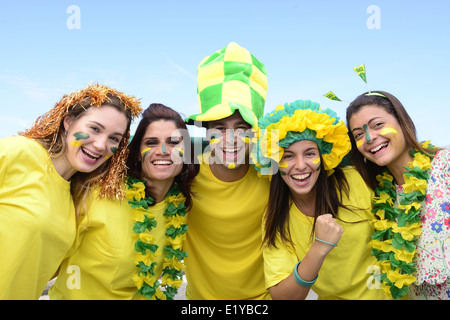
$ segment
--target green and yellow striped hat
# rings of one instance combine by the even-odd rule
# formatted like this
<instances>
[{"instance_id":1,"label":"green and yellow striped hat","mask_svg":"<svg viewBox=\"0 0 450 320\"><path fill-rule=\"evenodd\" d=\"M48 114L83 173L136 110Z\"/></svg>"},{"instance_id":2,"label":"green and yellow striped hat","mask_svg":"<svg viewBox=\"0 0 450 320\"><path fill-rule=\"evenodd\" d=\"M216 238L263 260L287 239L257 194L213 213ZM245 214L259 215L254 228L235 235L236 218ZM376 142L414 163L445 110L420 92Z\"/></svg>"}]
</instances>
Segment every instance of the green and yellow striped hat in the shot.
<instances>
[{"instance_id":1,"label":"green and yellow striped hat","mask_svg":"<svg viewBox=\"0 0 450 320\"><path fill-rule=\"evenodd\" d=\"M249 123L252 127L257 124L257 119L263 116L264 112L264 107L267 90L267 76L265 66L248 51L232 41L224 48L203 59L199 65L197 72L197 78L198 84L197 91L201 112L200 114L192 115L185 120L187 124L198 124L193 122L202 122L219 120L231 116L237 109L245 121Z\"/></svg>"}]
</instances>

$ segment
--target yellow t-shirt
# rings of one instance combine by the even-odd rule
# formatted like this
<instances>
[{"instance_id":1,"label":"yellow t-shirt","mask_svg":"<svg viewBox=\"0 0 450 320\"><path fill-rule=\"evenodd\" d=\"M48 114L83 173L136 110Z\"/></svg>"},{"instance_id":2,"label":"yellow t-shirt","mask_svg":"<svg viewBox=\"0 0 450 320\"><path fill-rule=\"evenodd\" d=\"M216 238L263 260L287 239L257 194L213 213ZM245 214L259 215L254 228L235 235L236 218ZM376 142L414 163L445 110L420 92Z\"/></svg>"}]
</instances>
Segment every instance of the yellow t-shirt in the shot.
<instances>
[{"instance_id":1,"label":"yellow t-shirt","mask_svg":"<svg viewBox=\"0 0 450 320\"><path fill-rule=\"evenodd\" d=\"M261 222L268 199L269 187L269 179L259 178L254 168L250 167L244 178L234 182L223 182L214 176L208 164L203 160L200 165L200 171L193 184L192 188L197 197L193 199L193 206L187 217L189 228L184 246L189 256L185 259L187 284L186 295L188 299L271 299L264 285L263 264L261 242Z\"/></svg>"},{"instance_id":2,"label":"yellow t-shirt","mask_svg":"<svg viewBox=\"0 0 450 320\"><path fill-rule=\"evenodd\" d=\"M110 300L120 300L143 299L142 295L135 294L138 290L131 278L138 272L135 261L137 256L134 246L137 239L133 230L135 222L131 219L133 210L126 199L122 200L97 199L98 189L92 191L87 202L88 213L82 221L79 233L79 243L71 256L62 263L58 277L49 292L50 299L59 300ZM161 274L163 267L163 260L165 255L162 251L165 245L166 219L163 215L167 207L167 201L165 200L151 207L150 212L155 215L157 226L150 231L156 240L155 244L159 246L158 250L161 254L154 259L158 266L154 269L156 275Z\"/></svg>"},{"instance_id":3,"label":"yellow t-shirt","mask_svg":"<svg viewBox=\"0 0 450 320\"><path fill-rule=\"evenodd\" d=\"M367 208L367 210L355 210L354 213L348 210L340 208L338 212L338 218L348 222L353 222L367 219L368 221L356 223L347 223L337 220L345 229L343 235L338 244L326 257L318 275L318 279L312 287L313 291L318 295L318 299L329 300L347 299L354 300L376 300L389 299L382 289L377 289L375 280L369 277L374 271L372 266L378 261L370 254L371 250L368 243L374 230L370 221L374 217L370 211L373 194L355 169L348 167L343 170L350 187L350 197L343 196L342 203L347 206L355 206L359 208ZM293 203L289 213L289 224L291 236L295 247L295 252L278 241L277 248L264 246L264 259L266 287L270 288L286 278L292 273L296 264L305 257L311 246L310 237L314 218L305 216Z\"/></svg>"},{"instance_id":4,"label":"yellow t-shirt","mask_svg":"<svg viewBox=\"0 0 450 320\"><path fill-rule=\"evenodd\" d=\"M70 190L70 182L65 180L59 175L54 167L48 152L36 141L24 137L18 136L0 139L0 299L38 299L49 280L53 277L66 254L74 242L76 230L75 210Z\"/></svg>"}]
</instances>

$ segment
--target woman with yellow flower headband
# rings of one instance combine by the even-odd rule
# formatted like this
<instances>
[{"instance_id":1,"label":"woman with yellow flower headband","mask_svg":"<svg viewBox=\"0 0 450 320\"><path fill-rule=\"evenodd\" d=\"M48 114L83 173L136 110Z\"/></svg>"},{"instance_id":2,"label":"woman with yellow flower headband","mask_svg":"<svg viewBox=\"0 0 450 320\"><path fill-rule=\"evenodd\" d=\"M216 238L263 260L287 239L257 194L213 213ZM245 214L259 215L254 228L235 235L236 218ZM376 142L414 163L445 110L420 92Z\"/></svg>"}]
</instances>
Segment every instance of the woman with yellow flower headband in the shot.
<instances>
[{"instance_id":1,"label":"woman with yellow flower headband","mask_svg":"<svg viewBox=\"0 0 450 320\"><path fill-rule=\"evenodd\" d=\"M183 120L176 111L161 104L151 104L144 112L129 147L128 168L128 176L125 181L126 199L122 201L118 200L98 199L98 189L93 191L87 202L88 213L84 218L79 229L79 236L73 253L62 263L57 280L49 292L50 299L173 299L182 283L183 260L188 254L181 247L187 231L186 212L191 206L190 184L198 171L198 167L189 156L192 152L184 152L191 144L189 134Z\"/></svg>"},{"instance_id":2,"label":"woman with yellow flower headband","mask_svg":"<svg viewBox=\"0 0 450 320\"><path fill-rule=\"evenodd\" d=\"M253 163L260 173L271 177L270 195L266 214L263 223L263 247L265 282L273 299L305 299L311 288L318 295L318 299L388 299L377 285L377 280L371 275L376 259L370 255L368 243L373 232L371 206L372 193L356 170L351 167L338 167L344 157L350 150L351 146L345 125L331 109L321 110L319 104L309 101L298 100L291 103L278 106L275 111L259 119L258 141L253 154Z\"/></svg>"},{"instance_id":3,"label":"woman with yellow flower headband","mask_svg":"<svg viewBox=\"0 0 450 320\"><path fill-rule=\"evenodd\" d=\"M0 299L37 299L40 295L73 244L76 232L76 221L83 212L83 203L90 185L101 185L101 197L115 197L123 194L119 181L126 168L124 162L126 158L130 124L133 117L137 117L141 111L140 102L135 98L105 86L94 84L65 96L47 113L37 119L34 125L17 136L0 139Z\"/></svg>"},{"instance_id":4,"label":"woman with yellow flower headband","mask_svg":"<svg viewBox=\"0 0 450 320\"><path fill-rule=\"evenodd\" d=\"M388 295L398 298L409 295L410 299L450 299L450 155L450 151L434 147L428 142L422 144L417 141L414 123L399 100L389 93L382 91L373 91L358 96L347 108L347 122L351 133L350 137L354 148L350 158L366 181L376 193L374 200L374 211L377 217L374 223L376 229L371 242L372 252L377 258L383 288Z\"/></svg>"}]
</instances>

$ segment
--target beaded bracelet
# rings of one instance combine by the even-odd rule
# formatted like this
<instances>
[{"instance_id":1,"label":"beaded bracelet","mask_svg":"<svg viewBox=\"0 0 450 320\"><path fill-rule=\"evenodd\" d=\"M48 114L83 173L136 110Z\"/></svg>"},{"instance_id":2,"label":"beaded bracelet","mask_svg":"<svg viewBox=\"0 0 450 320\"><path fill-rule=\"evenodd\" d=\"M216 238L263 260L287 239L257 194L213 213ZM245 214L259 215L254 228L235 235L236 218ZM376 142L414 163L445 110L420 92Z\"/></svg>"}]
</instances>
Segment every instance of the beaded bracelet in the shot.
<instances>
[{"instance_id":1,"label":"beaded bracelet","mask_svg":"<svg viewBox=\"0 0 450 320\"><path fill-rule=\"evenodd\" d=\"M315 237L314 239L317 241L330 245L335 247L339 247L337 246L339 245L331 243L323 240L321 240Z\"/></svg>"},{"instance_id":2,"label":"beaded bracelet","mask_svg":"<svg viewBox=\"0 0 450 320\"><path fill-rule=\"evenodd\" d=\"M306 281L301 278L298 273L297 268L298 270L298 265L300 264L302 260L300 260L296 265L294 269L294 277L297 283L302 286L307 287L311 287L316 281L318 277L318 275L316 276L314 280L310 281Z\"/></svg>"}]
</instances>

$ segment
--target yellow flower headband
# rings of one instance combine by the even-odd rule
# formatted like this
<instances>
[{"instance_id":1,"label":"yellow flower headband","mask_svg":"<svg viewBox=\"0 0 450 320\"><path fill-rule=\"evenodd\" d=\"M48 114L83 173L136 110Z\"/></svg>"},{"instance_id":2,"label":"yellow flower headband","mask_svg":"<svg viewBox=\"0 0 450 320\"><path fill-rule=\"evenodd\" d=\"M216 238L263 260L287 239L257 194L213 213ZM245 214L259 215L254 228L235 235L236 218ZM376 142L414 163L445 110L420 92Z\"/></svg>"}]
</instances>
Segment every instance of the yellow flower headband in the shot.
<instances>
[{"instance_id":1,"label":"yellow flower headband","mask_svg":"<svg viewBox=\"0 0 450 320\"><path fill-rule=\"evenodd\" d=\"M284 152L284 148L295 142L303 140L310 140L316 142L321 153L325 170L333 170L350 150L351 146L347 128L342 120L330 109L321 110L319 104L308 100L297 100L289 104L280 105L271 113L267 114L258 121L257 136L257 142L254 147L251 157L252 162L258 172L264 175L271 175L275 174L277 170Z\"/></svg>"}]
</instances>

